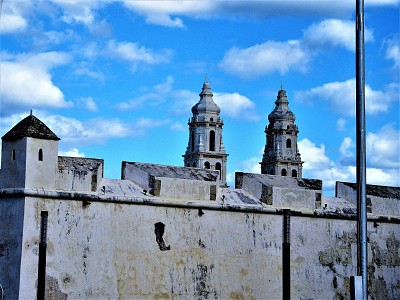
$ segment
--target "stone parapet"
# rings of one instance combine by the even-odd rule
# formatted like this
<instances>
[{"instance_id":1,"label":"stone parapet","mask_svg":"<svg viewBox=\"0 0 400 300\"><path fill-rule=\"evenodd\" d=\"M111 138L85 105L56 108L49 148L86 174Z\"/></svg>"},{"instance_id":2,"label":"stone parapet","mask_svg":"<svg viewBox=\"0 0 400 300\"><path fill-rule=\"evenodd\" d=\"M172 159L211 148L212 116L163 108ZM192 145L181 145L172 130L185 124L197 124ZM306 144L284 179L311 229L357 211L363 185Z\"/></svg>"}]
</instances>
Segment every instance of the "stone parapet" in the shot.
<instances>
[{"instance_id":1,"label":"stone parapet","mask_svg":"<svg viewBox=\"0 0 400 300\"><path fill-rule=\"evenodd\" d=\"M395 187L372 185L366 185L367 203L367 212L378 215L389 215L400 216L400 187ZM345 199L351 203L357 206L357 187L355 183L341 182L336 182L336 197Z\"/></svg>"},{"instance_id":2,"label":"stone parapet","mask_svg":"<svg viewBox=\"0 0 400 300\"><path fill-rule=\"evenodd\" d=\"M129 180L143 188L144 192L158 197L188 200L204 200L202 201L216 200L219 183L219 172L214 170L192 168L160 165L131 162L122 162L122 179Z\"/></svg>"},{"instance_id":3,"label":"stone parapet","mask_svg":"<svg viewBox=\"0 0 400 300\"><path fill-rule=\"evenodd\" d=\"M322 180L287 177L262 174L245 173L241 172L236 172L235 183L235 188L242 189L265 204L277 207L282 207L314 210L321 208Z\"/></svg>"}]
</instances>

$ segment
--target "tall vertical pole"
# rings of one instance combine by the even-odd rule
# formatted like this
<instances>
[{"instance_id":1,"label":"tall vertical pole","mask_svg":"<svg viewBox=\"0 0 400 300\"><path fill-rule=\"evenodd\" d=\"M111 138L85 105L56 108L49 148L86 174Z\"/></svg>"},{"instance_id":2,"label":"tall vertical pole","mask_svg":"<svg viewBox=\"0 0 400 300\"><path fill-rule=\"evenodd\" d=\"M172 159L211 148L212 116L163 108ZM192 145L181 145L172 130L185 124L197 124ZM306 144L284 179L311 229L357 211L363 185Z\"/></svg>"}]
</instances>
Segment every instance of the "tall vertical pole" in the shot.
<instances>
[{"instance_id":1,"label":"tall vertical pole","mask_svg":"<svg viewBox=\"0 0 400 300\"><path fill-rule=\"evenodd\" d=\"M358 261L357 271L358 275L362 277L362 294L363 299L367 299L367 274L368 276L367 267L367 220L366 197L366 146L365 113L365 67L364 44L364 0L356 0L356 128L357 174L357 235L358 239L357 250L357 263Z\"/></svg>"}]
</instances>

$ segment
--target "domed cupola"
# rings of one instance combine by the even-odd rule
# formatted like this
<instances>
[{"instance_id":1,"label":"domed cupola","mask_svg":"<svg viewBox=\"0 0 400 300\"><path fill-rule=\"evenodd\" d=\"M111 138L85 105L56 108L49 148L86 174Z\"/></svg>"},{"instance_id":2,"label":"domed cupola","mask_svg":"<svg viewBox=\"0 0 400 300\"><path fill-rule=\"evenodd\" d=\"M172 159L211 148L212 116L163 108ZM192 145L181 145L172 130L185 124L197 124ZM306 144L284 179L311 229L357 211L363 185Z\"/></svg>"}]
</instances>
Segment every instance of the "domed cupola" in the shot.
<instances>
[{"instance_id":1,"label":"domed cupola","mask_svg":"<svg viewBox=\"0 0 400 300\"><path fill-rule=\"evenodd\" d=\"M286 91L282 89L278 92L277 100L275 102L275 107L274 109L268 116L270 123L274 123L276 121L290 121L294 122L296 118L293 112L292 113L288 106L289 102L287 98Z\"/></svg>"},{"instance_id":2,"label":"domed cupola","mask_svg":"<svg viewBox=\"0 0 400 300\"><path fill-rule=\"evenodd\" d=\"M208 113L213 113L219 115L220 111L220 109L217 104L213 101L213 92L212 94L210 85L207 80L203 83L202 92L199 94L200 98L199 102L192 107L192 111L193 115L203 114Z\"/></svg>"},{"instance_id":3,"label":"domed cupola","mask_svg":"<svg viewBox=\"0 0 400 300\"><path fill-rule=\"evenodd\" d=\"M279 90L274 110L268 115L269 123L265 128L266 138L266 143L261 164L261 173L266 174L297 177L302 177L302 165L301 156L298 149L297 141L298 127L294 123L296 119L295 114L288 107L289 102L287 98L286 92L281 86L281 90Z\"/></svg>"}]
</instances>

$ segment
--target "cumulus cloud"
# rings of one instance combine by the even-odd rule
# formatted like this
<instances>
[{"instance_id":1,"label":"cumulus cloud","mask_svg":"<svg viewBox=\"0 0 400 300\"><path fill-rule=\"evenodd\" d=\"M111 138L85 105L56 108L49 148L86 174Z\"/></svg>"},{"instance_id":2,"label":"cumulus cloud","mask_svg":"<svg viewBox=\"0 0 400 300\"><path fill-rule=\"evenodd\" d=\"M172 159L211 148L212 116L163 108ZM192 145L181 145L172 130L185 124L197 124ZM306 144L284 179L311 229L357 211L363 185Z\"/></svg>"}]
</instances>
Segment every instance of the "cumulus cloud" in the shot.
<instances>
[{"instance_id":1,"label":"cumulus cloud","mask_svg":"<svg viewBox=\"0 0 400 300\"><path fill-rule=\"evenodd\" d=\"M394 38L387 41L386 42L386 47L385 58L393 61L393 67L397 69L397 72L400 65L400 53L399 38Z\"/></svg>"},{"instance_id":2,"label":"cumulus cloud","mask_svg":"<svg viewBox=\"0 0 400 300\"><path fill-rule=\"evenodd\" d=\"M124 102L117 103L115 106L116 110L125 111L139 109L145 106L157 106L167 101L170 105L170 112L177 115L187 115L190 113L191 107L199 101L198 93L187 90L183 90L173 89L174 78L169 75L165 81L152 87L148 91L137 97ZM249 98L238 93L224 93L214 92L214 101L221 108L223 116L228 116L232 118L240 118L248 120L258 120L259 118L256 112L256 105Z\"/></svg>"},{"instance_id":3,"label":"cumulus cloud","mask_svg":"<svg viewBox=\"0 0 400 300\"><path fill-rule=\"evenodd\" d=\"M297 1L299 0L283 1L270 0L262 1L211 1L213 0L201 1L136 1L124 0L124 5L129 9L145 17L146 21L151 24L172 27L181 28L185 27L182 17L206 18L215 17L221 17L230 18L234 17L253 18L265 18L270 16L289 15L340 16L347 15L354 10L354 4L351 0L328 1ZM366 6L391 5L397 5L397 0L366 0Z\"/></svg>"},{"instance_id":4,"label":"cumulus cloud","mask_svg":"<svg viewBox=\"0 0 400 300\"><path fill-rule=\"evenodd\" d=\"M174 16L178 15L183 16L201 16L204 14L212 14L216 7L216 3L209 1L198 1L194 2L188 1L133 1L125 0L124 5L129 9L134 11L139 14L145 16L147 22L151 24L173 27L183 28L184 26L182 19Z\"/></svg>"},{"instance_id":5,"label":"cumulus cloud","mask_svg":"<svg viewBox=\"0 0 400 300\"><path fill-rule=\"evenodd\" d=\"M396 168L400 171L400 131L394 128L394 124L388 124L383 127L376 133L372 132L368 132L366 138L366 147L367 159L368 163L371 167L382 168Z\"/></svg>"},{"instance_id":6,"label":"cumulus cloud","mask_svg":"<svg viewBox=\"0 0 400 300\"><path fill-rule=\"evenodd\" d=\"M134 68L137 64L142 63L151 65L169 62L172 57L173 52L169 49L163 49L159 51L155 51L151 49L147 48L136 43L128 42L120 42L110 41L107 46L107 53L113 57L130 62Z\"/></svg>"},{"instance_id":7,"label":"cumulus cloud","mask_svg":"<svg viewBox=\"0 0 400 300\"><path fill-rule=\"evenodd\" d=\"M26 30L28 25L28 20L27 15L30 10L31 12L31 5L30 1L23 2L9 1L1 1L0 8L1 6L0 27L0 34L14 34Z\"/></svg>"},{"instance_id":8,"label":"cumulus cloud","mask_svg":"<svg viewBox=\"0 0 400 300\"><path fill-rule=\"evenodd\" d=\"M40 108L46 107L51 108L62 108L71 106L73 104L65 100L64 95L60 89L53 83L50 70L60 65L67 63L70 59L69 55L59 52L48 52L37 54L26 54L15 56L10 55L9 57L3 60L1 70L1 87L2 109L4 114L8 111L17 109Z\"/></svg>"},{"instance_id":9,"label":"cumulus cloud","mask_svg":"<svg viewBox=\"0 0 400 300\"><path fill-rule=\"evenodd\" d=\"M241 95L238 93L219 93L215 92L213 97L216 104L220 107L223 114L229 116L233 118L242 118L252 120L259 120L260 117L257 114L255 109L256 107L255 103L245 96Z\"/></svg>"},{"instance_id":10,"label":"cumulus cloud","mask_svg":"<svg viewBox=\"0 0 400 300\"><path fill-rule=\"evenodd\" d=\"M98 108L96 102L92 99L94 98L88 97L82 97L76 102L78 102L78 106L82 107L90 111L94 112L98 111Z\"/></svg>"},{"instance_id":11,"label":"cumulus cloud","mask_svg":"<svg viewBox=\"0 0 400 300\"><path fill-rule=\"evenodd\" d=\"M227 51L219 64L220 68L229 73L237 75L241 77L254 77L267 74L271 74L275 72L282 74L292 71L306 72L309 68L310 62L326 48L338 47L342 47L351 51L355 50L354 39L355 41L354 21L335 19L329 19L313 24L305 30L302 39L290 40L282 42L270 41L244 48L233 47ZM365 29L365 38L366 42L373 40L373 35L371 30Z\"/></svg>"},{"instance_id":12,"label":"cumulus cloud","mask_svg":"<svg viewBox=\"0 0 400 300\"><path fill-rule=\"evenodd\" d=\"M244 77L249 77L258 76L278 72L283 75L291 69L297 70L302 72L306 71L310 60L310 54L302 46L301 42L297 40L292 40L285 42L280 42L268 41L262 44L258 44L247 48L242 49L235 47L227 51L219 65L224 71Z\"/></svg>"},{"instance_id":13,"label":"cumulus cloud","mask_svg":"<svg viewBox=\"0 0 400 300\"><path fill-rule=\"evenodd\" d=\"M164 102L165 102L166 98L172 90L173 77L169 75L165 81L152 87L150 91L148 91L137 97L124 102L121 102L115 105L116 109L123 111L133 110L138 109L147 104L152 106L156 106Z\"/></svg>"},{"instance_id":14,"label":"cumulus cloud","mask_svg":"<svg viewBox=\"0 0 400 300\"><path fill-rule=\"evenodd\" d=\"M109 119L105 118L98 118L81 121L77 119L56 115L42 116L40 119L60 137L63 143L72 144L103 144L107 140L111 138L121 138L132 134L131 127L117 118L113 118Z\"/></svg>"},{"instance_id":15,"label":"cumulus cloud","mask_svg":"<svg viewBox=\"0 0 400 300\"><path fill-rule=\"evenodd\" d=\"M60 156L77 157L85 157L85 154L82 152L78 152L80 151L76 148L71 148L71 149L64 151L59 151L58 155Z\"/></svg>"},{"instance_id":16,"label":"cumulus cloud","mask_svg":"<svg viewBox=\"0 0 400 300\"><path fill-rule=\"evenodd\" d=\"M1 21L0 32L3 34L10 34L15 32L24 30L27 26L27 22L22 16L14 14L15 15L11 14L4 13L2 16Z\"/></svg>"},{"instance_id":17,"label":"cumulus cloud","mask_svg":"<svg viewBox=\"0 0 400 300\"><path fill-rule=\"evenodd\" d=\"M86 25L89 25L93 23L95 18L94 11L99 8L103 5L103 1L81 0L52 0L50 1L63 9L64 15L62 16L62 20L67 23L71 23L75 22L78 23L82 23Z\"/></svg>"},{"instance_id":18,"label":"cumulus cloud","mask_svg":"<svg viewBox=\"0 0 400 300\"><path fill-rule=\"evenodd\" d=\"M336 47L340 46L352 51L356 50L355 49L355 26L354 21L346 20L332 19L328 19L318 23L314 24L307 28L304 33L304 42L312 47L316 46L321 47L331 46ZM373 35L372 31L365 27L365 42L373 41Z\"/></svg>"},{"instance_id":19,"label":"cumulus cloud","mask_svg":"<svg viewBox=\"0 0 400 300\"><path fill-rule=\"evenodd\" d=\"M306 91L300 91L295 94L295 98L304 102L317 102L321 100L328 101L333 109L341 115L354 116L355 114L355 78L340 82L331 82L311 89ZM398 99L398 84L394 83L387 85L384 91L374 89L368 85L365 86L366 113L373 115L388 111L392 103Z\"/></svg>"}]
</instances>

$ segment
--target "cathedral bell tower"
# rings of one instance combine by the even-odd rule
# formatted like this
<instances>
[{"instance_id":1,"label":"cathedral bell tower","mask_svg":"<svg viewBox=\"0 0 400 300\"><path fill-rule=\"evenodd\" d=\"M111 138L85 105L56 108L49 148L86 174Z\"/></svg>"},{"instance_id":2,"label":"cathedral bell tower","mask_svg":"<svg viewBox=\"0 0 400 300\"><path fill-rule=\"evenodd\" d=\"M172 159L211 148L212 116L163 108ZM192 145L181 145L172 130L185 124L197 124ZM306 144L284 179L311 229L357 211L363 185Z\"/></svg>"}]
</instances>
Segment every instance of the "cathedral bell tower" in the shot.
<instances>
[{"instance_id":1,"label":"cathedral bell tower","mask_svg":"<svg viewBox=\"0 0 400 300\"><path fill-rule=\"evenodd\" d=\"M188 167L203 168L217 170L220 172L220 185L224 187L226 186L226 176L227 156L223 142L222 135L223 120L220 117L220 109L213 100L213 94L207 79L206 80L203 85L201 94L199 94L200 98L199 102L192 107L192 112L193 116L188 120L189 130L189 142L184 156L184 165Z\"/></svg>"},{"instance_id":2,"label":"cathedral bell tower","mask_svg":"<svg viewBox=\"0 0 400 300\"><path fill-rule=\"evenodd\" d=\"M292 113L288 106L289 102L285 91L282 86L278 94L274 110L268 115L269 123L265 130L266 136L266 143L262 161L261 163L261 173L265 174L298 177L302 177L302 165L301 156L298 149L297 136L299 131L297 126L294 123L296 118L293 112Z\"/></svg>"}]
</instances>

